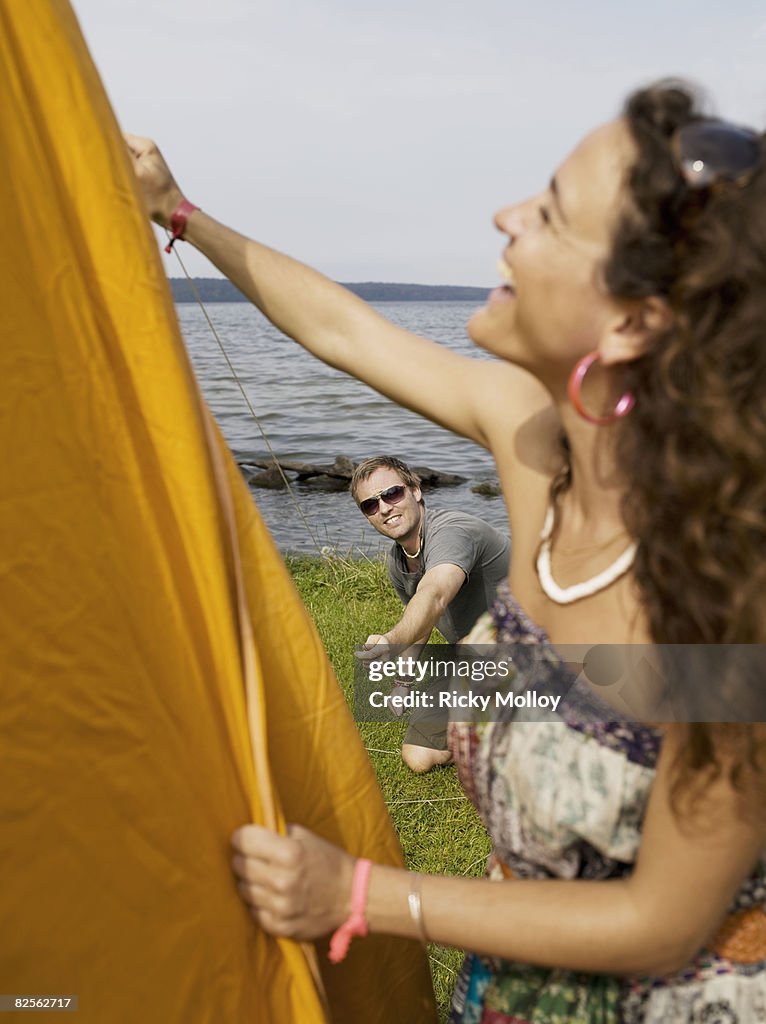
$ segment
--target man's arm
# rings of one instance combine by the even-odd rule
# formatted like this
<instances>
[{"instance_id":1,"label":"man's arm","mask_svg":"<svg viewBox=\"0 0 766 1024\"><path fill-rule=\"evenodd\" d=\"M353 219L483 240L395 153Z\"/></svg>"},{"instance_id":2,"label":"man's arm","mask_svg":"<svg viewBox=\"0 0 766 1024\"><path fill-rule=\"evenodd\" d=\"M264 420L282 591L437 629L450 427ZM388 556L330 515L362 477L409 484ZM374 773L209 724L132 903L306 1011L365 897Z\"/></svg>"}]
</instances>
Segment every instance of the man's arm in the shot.
<instances>
[{"instance_id":1,"label":"man's arm","mask_svg":"<svg viewBox=\"0 0 766 1024\"><path fill-rule=\"evenodd\" d=\"M391 645L409 645L419 642L427 642L433 628L463 585L466 579L464 571L458 565L443 563L428 570L419 582L417 589L407 605L399 622L381 637Z\"/></svg>"}]
</instances>

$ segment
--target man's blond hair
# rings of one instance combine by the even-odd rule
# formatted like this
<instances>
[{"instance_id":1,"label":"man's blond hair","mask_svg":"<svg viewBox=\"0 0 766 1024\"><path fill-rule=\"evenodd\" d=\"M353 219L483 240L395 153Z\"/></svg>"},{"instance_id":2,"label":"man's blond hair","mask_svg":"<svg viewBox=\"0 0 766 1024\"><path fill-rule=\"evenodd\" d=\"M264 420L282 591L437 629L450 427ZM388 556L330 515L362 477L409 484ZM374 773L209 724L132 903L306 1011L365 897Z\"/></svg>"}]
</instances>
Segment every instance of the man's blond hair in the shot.
<instances>
[{"instance_id":1,"label":"man's blond hair","mask_svg":"<svg viewBox=\"0 0 766 1024\"><path fill-rule=\"evenodd\" d=\"M351 478L350 491L354 499L358 503L357 493L359 484L370 477L378 469L387 468L396 472L404 484L412 488L420 486L420 478L402 461L396 457L385 455L381 455L366 459L357 465Z\"/></svg>"}]
</instances>

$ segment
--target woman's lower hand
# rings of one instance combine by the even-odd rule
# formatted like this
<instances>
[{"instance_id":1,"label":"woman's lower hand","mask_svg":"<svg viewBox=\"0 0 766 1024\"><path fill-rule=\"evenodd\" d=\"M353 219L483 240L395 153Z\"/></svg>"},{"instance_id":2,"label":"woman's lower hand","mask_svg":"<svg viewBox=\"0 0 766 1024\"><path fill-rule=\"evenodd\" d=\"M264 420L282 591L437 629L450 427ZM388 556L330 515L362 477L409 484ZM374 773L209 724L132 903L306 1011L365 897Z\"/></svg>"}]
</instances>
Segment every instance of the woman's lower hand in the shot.
<instances>
[{"instance_id":1,"label":"woman's lower hand","mask_svg":"<svg viewBox=\"0 0 766 1024\"><path fill-rule=\"evenodd\" d=\"M257 923L270 934L301 940L313 939L333 931L349 916L355 858L301 826L288 826L288 836L283 836L257 825L246 825L232 835L232 844L236 852L232 862L240 894Z\"/></svg>"}]
</instances>

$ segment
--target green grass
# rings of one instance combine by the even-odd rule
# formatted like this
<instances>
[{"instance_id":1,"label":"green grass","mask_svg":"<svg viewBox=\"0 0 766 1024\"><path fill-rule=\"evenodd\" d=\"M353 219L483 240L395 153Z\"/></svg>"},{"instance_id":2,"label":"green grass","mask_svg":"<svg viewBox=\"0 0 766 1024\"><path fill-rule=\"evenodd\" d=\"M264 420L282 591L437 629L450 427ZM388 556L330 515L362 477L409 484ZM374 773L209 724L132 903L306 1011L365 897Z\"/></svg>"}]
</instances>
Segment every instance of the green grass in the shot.
<instances>
[{"instance_id":1,"label":"green grass","mask_svg":"<svg viewBox=\"0 0 766 1024\"><path fill-rule=\"evenodd\" d=\"M490 844L484 828L462 790L453 766L437 769L418 777L403 765L399 752L406 725L398 723L359 723L360 734L367 749L410 868L421 872L473 876L482 876ZM400 617L403 609L389 582L384 565L379 561L353 561L333 555L323 559L287 558L288 568L319 632L347 698L351 700L353 689L354 644L362 644L371 633L387 631ZM456 976L462 961L462 951L431 944L428 954L441 1021L446 1020Z\"/></svg>"}]
</instances>

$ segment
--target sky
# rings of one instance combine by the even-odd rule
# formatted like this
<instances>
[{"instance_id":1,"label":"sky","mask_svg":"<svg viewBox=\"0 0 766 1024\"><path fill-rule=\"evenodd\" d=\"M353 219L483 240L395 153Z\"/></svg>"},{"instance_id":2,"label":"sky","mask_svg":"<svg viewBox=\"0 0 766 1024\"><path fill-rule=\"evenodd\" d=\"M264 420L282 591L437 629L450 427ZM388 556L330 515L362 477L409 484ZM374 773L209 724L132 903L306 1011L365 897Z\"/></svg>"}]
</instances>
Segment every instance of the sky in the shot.
<instances>
[{"instance_id":1,"label":"sky","mask_svg":"<svg viewBox=\"0 0 766 1024\"><path fill-rule=\"evenodd\" d=\"M75 11L122 128L156 139L187 197L220 220L343 281L384 281L493 286L502 242L490 223L494 210L543 189L557 165L587 130L617 114L626 95L635 87L669 75L686 77L705 89L716 112L738 122L766 127L766 0L641 0L632 4L618 0L385 0L129 0L72 0ZM181 254L193 276L218 276L216 269L186 245ZM166 265L172 277L182 273L174 260Z\"/></svg>"}]
</instances>

